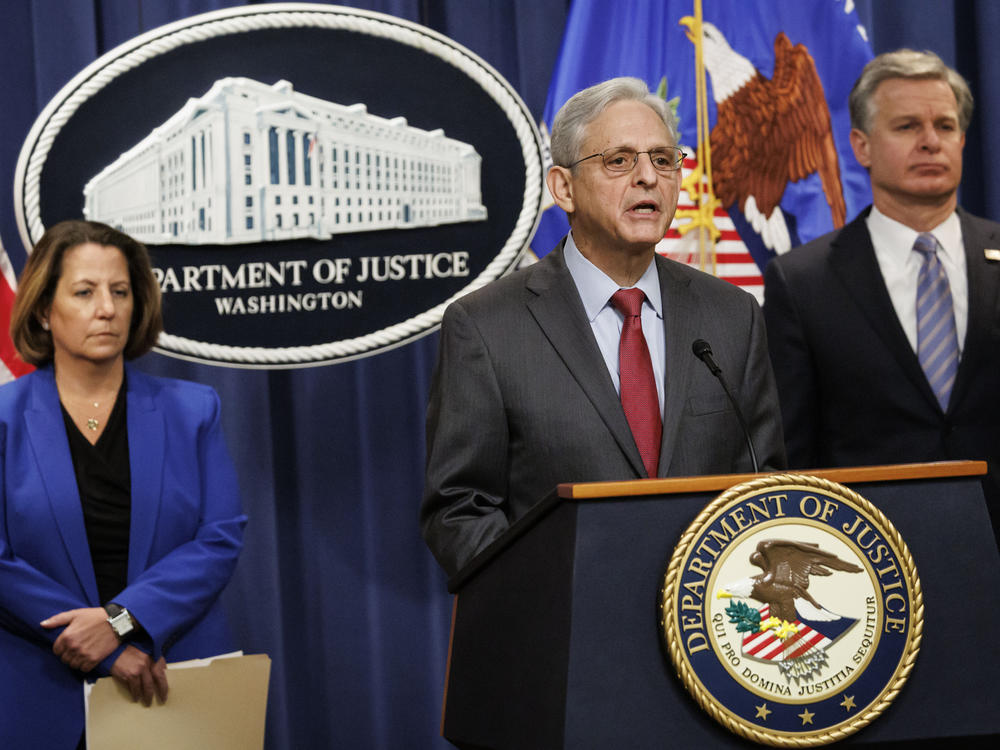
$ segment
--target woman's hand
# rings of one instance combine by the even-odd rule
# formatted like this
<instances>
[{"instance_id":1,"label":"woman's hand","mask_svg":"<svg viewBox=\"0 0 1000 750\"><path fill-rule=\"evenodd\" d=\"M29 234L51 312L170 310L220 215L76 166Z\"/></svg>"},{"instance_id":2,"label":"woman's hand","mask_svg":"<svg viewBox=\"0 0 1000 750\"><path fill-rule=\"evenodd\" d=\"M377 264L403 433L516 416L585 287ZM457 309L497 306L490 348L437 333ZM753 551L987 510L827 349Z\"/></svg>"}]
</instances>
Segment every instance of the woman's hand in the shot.
<instances>
[{"instance_id":1,"label":"woman's hand","mask_svg":"<svg viewBox=\"0 0 1000 750\"><path fill-rule=\"evenodd\" d=\"M120 656L116 659L111 669L112 676L126 686L135 701L141 700L146 706L151 705L154 693L161 703L166 701L168 690L165 659L162 657L154 663L149 655L132 646L127 646Z\"/></svg>"},{"instance_id":2,"label":"woman's hand","mask_svg":"<svg viewBox=\"0 0 1000 750\"><path fill-rule=\"evenodd\" d=\"M119 641L109 624L107 614L102 607L94 607L64 611L50 617L40 623L42 627L51 628L66 626L64 631L58 636L53 646L53 652L66 664L72 668L84 672L89 672L118 647Z\"/></svg>"}]
</instances>

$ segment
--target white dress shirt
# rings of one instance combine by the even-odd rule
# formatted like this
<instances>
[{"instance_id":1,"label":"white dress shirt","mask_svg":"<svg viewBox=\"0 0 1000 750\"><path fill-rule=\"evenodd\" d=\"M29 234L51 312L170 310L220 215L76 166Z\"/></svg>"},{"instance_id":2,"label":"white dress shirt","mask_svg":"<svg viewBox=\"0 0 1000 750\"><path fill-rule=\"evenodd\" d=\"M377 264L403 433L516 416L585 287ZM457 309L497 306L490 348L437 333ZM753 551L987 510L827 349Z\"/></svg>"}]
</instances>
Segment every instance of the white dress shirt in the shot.
<instances>
[{"instance_id":1,"label":"white dress shirt","mask_svg":"<svg viewBox=\"0 0 1000 750\"><path fill-rule=\"evenodd\" d=\"M624 316L610 304L610 297L621 287L581 254L570 232L564 245L564 259L582 300L586 313L616 390L620 393L619 358L619 345ZM641 324L651 359L661 412L664 404L664 389L665 351L661 293L655 261L651 260L646 270L635 286L646 294L641 315Z\"/></svg>"},{"instance_id":2,"label":"white dress shirt","mask_svg":"<svg viewBox=\"0 0 1000 750\"><path fill-rule=\"evenodd\" d=\"M916 308L916 293L922 258L913 248L918 232L884 215L874 205L866 221L880 269L898 318L914 351L918 348ZM947 275L952 296L959 350L963 351L968 319L968 283L960 220L954 211L946 220L929 232L939 243L938 255Z\"/></svg>"}]
</instances>

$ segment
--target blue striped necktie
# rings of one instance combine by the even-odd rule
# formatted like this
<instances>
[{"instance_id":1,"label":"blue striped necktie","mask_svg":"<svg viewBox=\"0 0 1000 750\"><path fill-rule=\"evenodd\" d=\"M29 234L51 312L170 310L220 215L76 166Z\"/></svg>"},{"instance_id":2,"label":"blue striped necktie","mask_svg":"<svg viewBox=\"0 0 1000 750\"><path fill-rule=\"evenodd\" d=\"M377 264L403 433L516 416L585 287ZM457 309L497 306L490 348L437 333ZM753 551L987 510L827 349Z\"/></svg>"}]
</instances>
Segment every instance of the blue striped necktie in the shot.
<instances>
[{"instance_id":1,"label":"blue striped necktie","mask_svg":"<svg viewBox=\"0 0 1000 750\"><path fill-rule=\"evenodd\" d=\"M918 236L912 248L924 258L918 276L916 308L918 336L918 359L942 409L946 411L958 368L959 353L952 298L948 278L937 254L937 242L933 234L923 233Z\"/></svg>"}]
</instances>

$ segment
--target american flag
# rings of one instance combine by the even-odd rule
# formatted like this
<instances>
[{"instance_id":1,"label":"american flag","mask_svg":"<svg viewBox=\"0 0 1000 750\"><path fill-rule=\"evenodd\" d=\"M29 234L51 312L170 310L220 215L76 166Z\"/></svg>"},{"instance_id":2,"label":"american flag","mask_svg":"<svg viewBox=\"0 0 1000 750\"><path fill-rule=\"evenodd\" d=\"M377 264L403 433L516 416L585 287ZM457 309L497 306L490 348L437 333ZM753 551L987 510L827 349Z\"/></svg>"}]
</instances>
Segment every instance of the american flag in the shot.
<instances>
[{"instance_id":1,"label":"american flag","mask_svg":"<svg viewBox=\"0 0 1000 750\"><path fill-rule=\"evenodd\" d=\"M697 210L696 199L683 188L679 196L677 212L663 240L657 246L657 252L670 258L715 275L743 288L755 296L759 302L763 303L763 278L760 270L737 231L727 211L720 206L714 208L712 222L719 233L714 248L706 241L705 246L706 252L703 258L699 229L690 230L682 235L681 228L693 221L689 215ZM697 168L697 161L691 156L684 159L681 176L689 180ZM708 182L702 177L702 185Z\"/></svg>"},{"instance_id":2,"label":"american flag","mask_svg":"<svg viewBox=\"0 0 1000 750\"><path fill-rule=\"evenodd\" d=\"M8 382L33 370L31 366L23 362L17 353L10 337L10 317L16 290L16 280L13 268L5 250L0 242L0 384Z\"/></svg>"},{"instance_id":3,"label":"american flag","mask_svg":"<svg viewBox=\"0 0 1000 750\"><path fill-rule=\"evenodd\" d=\"M793 624L799 629L783 641L775 635L775 630L771 629L761 632L748 633L743 637L742 648L744 655L763 660L776 662L794 659L804 655L813 649L824 650L832 643L831 639L796 618ZM770 615L769 605L765 604L760 610L761 621L766 620Z\"/></svg>"}]
</instances>

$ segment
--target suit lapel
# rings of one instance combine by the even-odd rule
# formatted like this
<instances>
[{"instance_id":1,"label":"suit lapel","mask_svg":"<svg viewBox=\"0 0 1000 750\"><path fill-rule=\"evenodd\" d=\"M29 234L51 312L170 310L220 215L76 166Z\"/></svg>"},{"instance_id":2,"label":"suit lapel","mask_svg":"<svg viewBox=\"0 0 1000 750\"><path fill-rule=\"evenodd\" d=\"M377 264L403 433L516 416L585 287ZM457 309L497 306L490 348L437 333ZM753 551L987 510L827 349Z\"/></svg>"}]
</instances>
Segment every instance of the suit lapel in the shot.
<instances>
[{"instance_id":1,"label":"suit lapel","mask_svg":"<svg viewBox=\"0 0 1000 750\"><path fill-rule=\"evenodd\" d=\"M44 368L33 378L30 405L24 414L28 437L62 542L72 563L81 589L92 604L99 605L99 596L85 528L80 497L52 368Z\"/></svg>"},{"instance_id":2,"label":"suit lapel","mask_svg":"<svg viewBox=\"0 0 1000 750\"><path fill-rule=\"evenodd\" d=\"M696 335L695 321L700 320L696 302L689 291L689 280L673 273L669 262L657 255L656 259L661 291L665 342L664 401L663 430L659 463L659 476L668 476L670 462L675 450L695 357L691 353L691 344Z\"/></svg>"},{"instance_id":3,"label":"suit lapel","mask_svg":"<svg viewBox=\"0 0 1000 750\"><path fill-rule=\"evenodd\" d=\"M533 266L525 285L533 295L526 305L546 337L594 406L639 477L645 476L645 470L618 396L588 321L574 281L565 265L561 245Z\"/></svg>"},{"instance_id":4,"label":"suit lapel","mask_svg":"<svg viewBox=\"0 0 1000 750\"><path fill-rule=\"evenodd\" d=\"M1000 263L986 260L983 251L987 248L1000 248L1000 240L995 225L986 223L959 209L968 280L968 314L966 338L949 409L960 402L963 394L969 387L978 366L976 362L981 351L991 345L988 334L995 322L1000 300Z\"/></svg>"},{"instance_id":5,"label":"suit lapel","mask_svg":"<svg viewBox=\"0 0 1000 750\"><path fill-rule=\"evenodd\" d=\"M128 581L132 582L147 566L159 512L162 486L162 468L164 464L165 434L163 415L154 401L147 376L127 367L127 415L131 485L131 519L128 566Z\"/></svg>"},{"instance_id":6,"label":"suit lapel","mask_svg":"<svg viewBox=\"0 0 1000 750\"><path fill-rule=\"evenodd\" d=\"M929 403L939 409L938 403L896 313L877 262L865 220L869 212L865 211L845 228L831 243L830 263L833 272L838 277L881 341L889 355L899 363L906 375Z\"/></svg>"}]
</instances>

